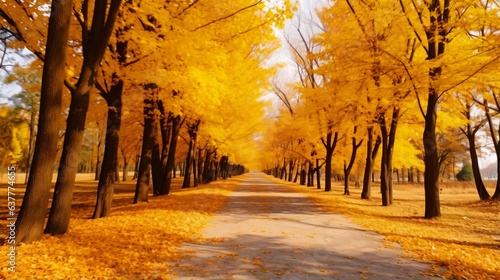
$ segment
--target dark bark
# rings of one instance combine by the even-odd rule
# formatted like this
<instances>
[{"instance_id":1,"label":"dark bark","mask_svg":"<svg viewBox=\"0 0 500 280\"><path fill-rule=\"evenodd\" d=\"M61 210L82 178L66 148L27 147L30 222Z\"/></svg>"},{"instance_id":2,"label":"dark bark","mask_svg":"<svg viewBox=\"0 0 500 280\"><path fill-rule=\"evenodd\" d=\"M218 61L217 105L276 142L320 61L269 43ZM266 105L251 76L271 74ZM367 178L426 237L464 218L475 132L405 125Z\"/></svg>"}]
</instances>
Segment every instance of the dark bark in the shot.
<instances>
[{"instance_id":1,"label":"dark bark","mask_svg":"<svg viewBox=\"0 0 500 280\"><path fill-rule=\"evenodd\" d=\"M199 160L196 156L196 147L193 147L192 155L192 159L193 163L192 163L193 181L193 186L196 187L197 187L199 182L198 181L198 173L200 172L197 167L198 163L198 159Z\"/></svg>"},{"instance_id":2,"label":"dark bark","mask_svg":"<svg viewBox=\"0 0 500 280\"><path fill-rule=\"evenodd\" d=\"M101 60L104 54L111 36L116 18L118 13L121 0L112 0L110 5L105 1L95 1L92 20L92 25L90 30L82 29L83 47L83 61L78 81L75 86L71 90L71 99L67 122L63 147L53 199L48 225L45 232L55 234L62 234L66 232L69 224L69 219L73 194L74 184L76 176L78 159L80 154L85 126L85 122L89 104L90 94L94 84L96 71L99 69ZM114 153L114 159L107 159L115 163L113 174L115 177L116 165L116 157L117 153ZM102 169L101 171L100 181L102 177Z\"/></svg>"},{"instance_id":3,"label":"dark bark","mask_svg":"<svg viewBox=\"0 0 500 280\"><path fill-rule=\"evenodd\" d=\"M281 180L285 180L286 178L286 158L285 160L284 158L283 163L280 174L280 178Z\"/></svg>"},{"instance_id":4,"label":"dark bark","mask_svg":"<svg viewBox=\"0 0 500 280\"><path fill-rule=\"evenodd\" d=\"M436 139L436 124L437 114L436 114L438 99L438 94L431 88L431 92L428 97L428 101L427 112L425 118L425 128L423 136L425 169L424 176L425 204L425 218L431 218L440 216L439 184L438 180L439 176L439 172L438 153Z\"/></svg>"},{"instance_id":5,"label":"dark bark","mask_svg":"<svg viewBox=\"0 0 500 280\"><path fill-rule=\"evenodd\" d=\"M491 137L494 147L496 155L497 161L497 173L499 177L500 175L500 141L496 131L495 130L491 115L489 111L489 107L487 102L485 102L484 106L485 108L486 116L489 126L490 137ZM495 200L499 200L500 198L500 180L497 179L496 185L496 189L492 197L491 198ZM500 134L500 129L499 131L499 136Z\"/></svg>"},{"instance_id":6,"label":"dark bark","mask_svg":"<svg viewBox=\"0 0 500 280\"><path fill-rule=\"evenodd\" d=\"M200 123L200 120L196 120L195 123L188 125L188 132L190 137L189 142L188 155L187 153L186 160L185 172L182 188L189 188L190 186L191 177L192 159L192 155L194 148L195 150L197 135L198 127Z\"/></svg>"},{"instance_id":7,"label":"dark bark","mask_svg":"<svg viewBox=\"0 0 500 280\"><path fill-rule=\"evenodd\" d=\"M73 193L74 183L76 176L84 130L85 122L85 111L89 103L89 94L84 95L72 95L71 103L69 113L67 120L66 130L60 164L59 166L57 180L54 190L51 210L50 211L49 218L45 233L58 234L64 234L68 228L71 210L71 204L73 197Z\"/></svg>"},{"instance_id":8,"label":"dark bark","mask_svg":"<svg viewBox=\"0 0 500 280\"><path fill-rule=\"evenodd\" d=\"M376 156L377 156L378 150L381 144L381 140L378 136L374 143L374 134L373 127L369 127L367 133L368 133L367 148L367 155L366 159L365 166L363 181L363 187L361 195L361 199L371 199L371 188L372 178L375 160Z\"/></svg>"},{"instance_id":9,"label":"dark bark","mask_svg":"<svg viewBox=\"0 0 500 280\"><path fill-rule=\"evenodd\" d=\"M212 165L211 161L212 161L213 152L209 150L211 149L210 148L206 148L204 162L203 177L203 181L201 181L205 184L209 183L213 180L212 169L211 171Z\"/></svg>"},{"instance_id":10,"label":"dark bark","mask_svg":"<svg viewBox=\"0 0 500 280\"><path fill-rule=\"evenodd\" d=\"M96 206L93 215L94 219L108 216L111 212L111 207L114 190L114 184L116 179L118 162L117 158L119 141L119 133L121 125L122 99L123 85L123 81L119 80L116 84L111 87L107 100L108 104L108 116L106 137L105 144L105 149L101 174L99 179Z\"/></svg>"},{"instance_id":11,"label":"dark bark","mask_svg":"<svg viewBox=\"0 0 500 280\"><path fill-rule=\"evenodd\" d=\"M134 203L143 202L148 202L148 194L150 181L151 169L151 164L153 151L154 125L154 113L155 101L153 97L145 93L146 95L144 99L144 125L142 141L142 146L139 167L138 176L136 184L136 188L135 192Z\"/></svg>"},{"instance_id":12,"label":"dark bark","mask_svg":"<svg viewBox=\"0 0 500 280\"><path fill-rule=\"evenodd\" d=\"M439 160L436 136L436 130L437 110L439 102L439 97L438 86L442 71L442 66L429 68L429 85L427 105L425 116L425 127L423 135L424 155L425 170L424 175L425 205L425 218L439 217L441 214L440 209L439 186ZM431 61L443 55L445 51L445 47L448 33L448 28L447 24L450 16L450 5L449 0L444 0L443 6L441 1L434 1L427 6L427 8L431 14L429 27L425 30L427 41L427 59Z\"/></svg>"},{"instance_id":13,"label":"dark bark","mask_svg":"<svg viewBox=\"0 0 500 280\"><path fill-rule=\"evenodd\" d=\"M306 163L302 164L300 174L300 185L306 185L306 169L305 171L306 165L308 163L304 162Z\"/></svg>"},{"instance_id":14,"label":"dark bark","mask_svg":"<svg viewBox=\"0 0 500 280\"><path fill-rule=\"evenodd\" d=\"M313 170L312 163L311 161L307 161L307 185L308 187L313 186Z\"/></svg>"},{"instance_id":15,"label":"dark bark","mask_svg":"<svg viewBox=\"0 0 500 280\"><path fill-rule=\"evenodd\" d=\"M356 138L352 136L351 146L352 144L352 150L350 160L348 166L344 160L344 195L350 195L349 186L349 182L350 174L356 158L357 152L357 151L362 144L363 140L360 140L357 144L356 142ZM354 129L354 133L356 133L356 126Z\"/></svg>"},{"instance_id":16,"label":"dark bark","mask_svg":"<svg viewBox=\"0 0 500 280\"><path fill-rule=\"evenodd\" d=\"M296 161L295 159L295 161L291 159L289 161L288 176L287 181L291 182L293 178L293 171L295 167Z\"/></svg>"},{"instance_id":17,"label":"dark bark","mask_svg":"<svg viewBox=\"0 0 500 280\"><path fill-rule=\"evenodd\" d=\"M161 147L160 149L161 143L160 138L161 136L158 111L157 110L158 106L158 102L157 97L154 101L156 104L154 108L153 117L153 148L152 153L151 166L153 186L153 193L155 196L161 194L162 177L163 177L162 173L163 169L162 167L161 152Z\"/></svg>"},{"instance_id":18,"label":"dark bark","mask_svg":"<svg viewBox=\"0 0 500 280\"><path fill-rule=\"evenodd\" d=\"M322 138L321 140L326 150L325 167L325 191L327 192L331 191L332 169L332 159L335 148L338 141L338 134L336 131L335 134L329 132L326 137L326 141Z\"/></svg>"},{"instance_id":19,"label":"dark bark","mask_svg":"<svg viewBox=\"0 0 500 280\"><path fill-rule=\"evenodd\" d=\"M179 132L182 125L183 121L180 116L175 116L177 117L172 118L171 132L171 136L168 155L167 159L166 168L164 175L163 183L161 193L163 195L167 195L170 193L171 181L172 177L175 176L175 156L178 139ZM174 172L174 175L171 174ZM182 167L181 172L182 174ZM180 175L183 176L183 174Z\"/></svg>"},{"instance_id":20,"label":"dark bark","mask_svg":"<svg viewBox=\"0 0 500 280\"><path fill-rule=\"evenodd\" d=\"M475 138L473 135L469 140L469 151L470 155L473 174L476 187L479 196L481 200L486 200L490 199L490 196L482 180L478 161L478 157L476 148L475 143Z\"/></svg>"},{"instance_id":21,"label":"dark bark","mask_svg":"<svg viewBox=\"0 0 500 280\"><path fill-rule=\"evenodd\" d=\"M382 150L381 171L381 183L382 205L387 206L392 205L393 201L393 170L392 165L393 153L396 135L397 125L400 110L394 107L391 118L391 123L389 129L386 121L383 115L379 120L380 127L381 131Z\"/></svg>"},{"instance_id":22,"label":"dark bark","mask_svg":"<svg viewBox=\"0 0 500 280\"><path fill-rule=\"evenodd\" d=\"M297 182L300 171L299 165L297 164L296 172L294 178L293 183L296 183Z\"/></svg>"},{"instance_id":23,"label":"dark bark","mask_svg":"<svg viewBox=\"0 0 500 280\"><path fill-rule=\"evenodd\" d=\"M18 217L15 224L16 236L16 245L20 243L28 243L38 240L42 237L49 199L53 168L57 150L57 145L59 138L59 127L61 119L62 94L64 89L65 67L65 61L70 22L72 14L72 1L52 1L49 22L45 59L43 69L40 103L40 109L38 127L38 134L36 140L33 161L24 197Z\"/></svg>"},{"instance_id":24,"label":"dark bark","mask_svg":"<svg viewBox=\"0 0 500 280\"><path fill-rule=\"evenodd\" d=\"M164 175L163 175L166 171L167 162L169 149L170 138L172 122L172 113L166 113L162 100L158 100L158 108L160 115L160 129L162 142L161 163L162 172L161 181L162 187L164 183Z\"/></svg>"},{"instance_id":25,"label":"dark bark","mask_svg":"<svg viewBox=\"0 0 500 280\"><path fill-rule=\"evenodd\" d=\"M220 168L221 176L224 180L228 178L229 174L229 160L228 156L222 156L220 160ZM270 175L270 174L271 173L267 174Z\"/></svg>"},{"instance_id":26,"label":"dark bark","mask_svg":"<svg viewBox=\"0 0 500 280\"><path fill-rule=\"evenodd\" d=\"M471 115L471 105L466 103L466 110L464 113L465 117L469 120L466 129L462 129L462 133L467 137L469 145L469 151L475 184L480 200L486 200L491 198L483 182L481 177L479 165L478 160L477 150L475 142L475 136L476 134L482 126L483 123L476 125L473 128L470 122L472 118ZM487 110L485 114L489 115ZM490 121L491 117L488 121L491 126Z\"/></svg>"},{"instance_id":27,"label":"dark bark","mask_svg":"<svg viewBox=\"0 0 500 280\"><path fill-rule=\"evenodd\" d=\"M181 162L183 163L180 163L179 167L180 171L178 172L180 172L180 176L183 177L184 177L184 173L185 167L184 169L185 163L186 162Z\"/></svg>"},{"instance_id":28,"label":"dark bark","mask_svg":"<svg viewBox=\"0 0 500 280\"><path fill-rule=\"evenodd\" d=\"M182 188L189 188L191 184L190 182L191 180L191 174L192 156L192 152L194 144L194 140L190 138L189 142L188 151L187 153L185 166L184 177L183 181Z\"/></svg>"},{"instance_id":29,"label":"dark bark","mask_svg":"<svg viewBox=\"0 0 500 280\"><path fill-rule=\"evenodd\" d=\"M321 176L321 166L319 164L319 159L316 159L316 169L315 167L316 173L317 189L321 189L321 180L320 182Z\"/></svg>"}]
</instances>

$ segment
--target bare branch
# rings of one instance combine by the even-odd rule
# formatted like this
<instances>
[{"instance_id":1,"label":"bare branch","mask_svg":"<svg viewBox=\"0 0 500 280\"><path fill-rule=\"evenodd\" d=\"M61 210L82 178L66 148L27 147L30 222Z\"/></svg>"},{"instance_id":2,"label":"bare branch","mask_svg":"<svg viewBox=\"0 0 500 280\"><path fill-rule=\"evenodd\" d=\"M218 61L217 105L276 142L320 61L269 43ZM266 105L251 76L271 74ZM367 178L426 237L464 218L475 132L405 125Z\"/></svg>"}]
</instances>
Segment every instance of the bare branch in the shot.
<instances>
[{"instance_id":1,"label":"bare branch","mask_svg":"<svg viewBox=\"0 0 500 280\"><path fill-rule=\"evenodd\" d=\"M240 9L226 16L211 21L194 29L193 31L196 31L203 28L215 23L219 22L234 16L239 13L256 6L262 2L264 0L260 0L253 4Z\"/></svg>"}]
</instances>

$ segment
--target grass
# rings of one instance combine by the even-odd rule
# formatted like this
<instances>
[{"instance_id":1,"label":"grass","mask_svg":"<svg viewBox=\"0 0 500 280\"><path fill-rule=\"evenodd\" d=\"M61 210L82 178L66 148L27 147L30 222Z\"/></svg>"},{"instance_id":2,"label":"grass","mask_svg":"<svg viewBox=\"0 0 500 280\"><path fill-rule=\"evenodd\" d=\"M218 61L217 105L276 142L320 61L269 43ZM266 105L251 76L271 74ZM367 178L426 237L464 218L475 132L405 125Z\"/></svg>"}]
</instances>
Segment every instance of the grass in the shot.
<instances>
[{"instance_id":1,"label":"grass","mask_svg":"<svg viewBox=\"0 0 500 280\"><path fill-rule=\"evenodd\" d=\"M434 274L438 274L447 279L500 279L500 203L496 201L480 201L472 183L462 183L450 182L440 184L441 212L443 216L433 219L424 219L424 191L422 185L394 185L394 204L388 207L381 206L381 198L377 185L372 186L372 200L360 200L361 188L352 188L349 196L343 195L343 185L334 182L333 191L327 193L321 190L289 184L293 188L308 195L313 201L329 211L346 215L356 223L385 236L386 240L401 244L409 256L434 264ZM491 181L488 189L492 195L495 190Z\"/></svg>"},{"instance_id":2,"label":"grass","mask_svg":"<svg viewBox=\"0 0 500 280\"><path fill-rule=\"evenodd\" d=\"M229 194L243 178L240 177L187 189L180 189L180 179L175 179L171 196L151 197L149 203L132 204L135 187L135 182L116 184L111 217L94 220L90 219L94 208L97 183L93 181L76 183L72 215L69 232L61 236L46 236L40 241L28 244L22 244L17 247L17 265L15 273L8 271L7 260L8 246L0 246L0 253L3 265L0 271L0 279L119 279L123 278L134 279L168 279L171 274L170 263L180 258L180 254L177 249L183 242L192 242L201 238L201 231L211 219L214 213L226 203ZM0 227L5 229L0 232L0 240L6 237L7 211L0 211ZM0 209L7 209L6 189L3 185L0 189ZM21 195L24 191L19 184L16 195L16 202L19 211Z\"/></svg>"}]
</instances>

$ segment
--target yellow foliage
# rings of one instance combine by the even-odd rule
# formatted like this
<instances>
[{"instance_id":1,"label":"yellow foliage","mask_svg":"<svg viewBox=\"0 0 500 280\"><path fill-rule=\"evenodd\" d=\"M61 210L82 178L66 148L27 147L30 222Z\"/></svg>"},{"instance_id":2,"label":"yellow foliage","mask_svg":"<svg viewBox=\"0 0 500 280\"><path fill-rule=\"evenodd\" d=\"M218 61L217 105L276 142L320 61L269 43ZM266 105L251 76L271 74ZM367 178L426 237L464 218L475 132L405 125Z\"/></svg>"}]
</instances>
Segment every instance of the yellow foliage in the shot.
<instances>
[{"instance_id":1,"label":"yellow foliage","mask_svg":"<svg viewBox=\"0 0 500 280\"><path fill-rule=\"evenodd\" d=\"M497 245L498 241L499 204L495 202L471 202L471 196L475 199L477 195L474 187L448 184L441 186L442 210L443 216L436 219L423 219L423 212L424 197L422 185L395 185L394 193L395 203L389 207L380 207L380 193L372 192L372 200L359 200L361 189L357 188L351 190L351 196L342 195L342 186L336 186L331 193L327 193L289 184L293 189L306 194L315 202L320 204L326 210L346 215L356 223L385 236L386 240L399 243L406 250L407 256L434 263L436 271L430 271L429 274L443 275L444 279L498 279L500 275L500 253Z\"/></svg>"},{"instance_id":2,"label":"yellow foliage","mask_svg":"<svg viewBox=\"0 0 500 280\"><path fill-rule=\"evenodd\" d=\"M17 247L17 265L15 273L8 271L7 266L3 266L0 272L0 277L10 279L107 279L128 278L169 279L170 263L176 261L180 256L176 248L183 243L201 239L200 231L210 220L214 213L224 205L228 195L236 186L235 181L227 180L224 184L216 182L193 189L175 191L167 197L152 197L148 203L132 205L128 203L114 208L111 217L91 220L80 215L71 221L69 232L62 236L46 236L40 241L29 244L23 244ZM133 192L126 194L117 195L118 199L132 201ZM0 253L6 256L9 246L0 246Z\"/></svg>"}]
</instances>

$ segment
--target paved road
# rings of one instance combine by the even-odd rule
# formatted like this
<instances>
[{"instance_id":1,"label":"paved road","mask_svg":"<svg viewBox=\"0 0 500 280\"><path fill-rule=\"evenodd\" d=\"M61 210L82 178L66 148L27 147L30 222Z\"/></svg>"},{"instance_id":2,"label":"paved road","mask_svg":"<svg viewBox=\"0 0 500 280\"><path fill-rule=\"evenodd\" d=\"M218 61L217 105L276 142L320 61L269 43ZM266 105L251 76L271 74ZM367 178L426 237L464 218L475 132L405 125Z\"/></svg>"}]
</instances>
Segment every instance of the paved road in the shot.
<instances>
[{"instance_id":1,"label":"paved road","mask_svg":"<svg viewBox=\"0 0 500 280\"><path fill-rule=\"evenodd\" d=\"M282 279L290 280L311 279L438 279L420 274L431 266L413 260L401 257L401 249L395 245L388 248L382 244L382 236L363 229L337 214L325 213L312 203L302 194L292 192L290 189L271 180L265 174L251 173L242 177L240 186L232 194L226 207L216 215L215 219L203 233L205 238L210 238L211 242L199 244L186 244L181 248L185 251L186 257L173 265L176 279Z\"/></svg>"}]
</instances>

